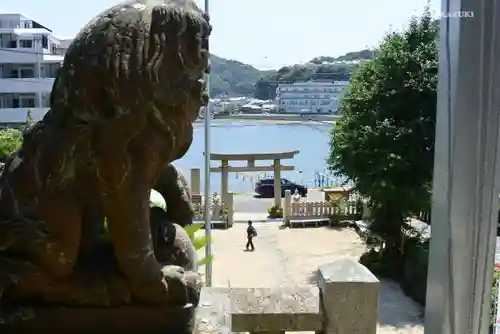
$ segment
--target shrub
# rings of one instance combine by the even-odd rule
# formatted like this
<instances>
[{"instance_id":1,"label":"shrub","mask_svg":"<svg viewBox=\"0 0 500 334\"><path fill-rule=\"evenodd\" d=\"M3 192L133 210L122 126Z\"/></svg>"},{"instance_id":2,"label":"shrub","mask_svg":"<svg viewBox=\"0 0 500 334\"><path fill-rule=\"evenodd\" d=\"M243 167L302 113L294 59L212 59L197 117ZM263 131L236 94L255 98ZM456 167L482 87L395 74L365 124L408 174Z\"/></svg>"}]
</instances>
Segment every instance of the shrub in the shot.
<instances>
[{"instance_id":1,"label":"shrub","mask_svg":"<svg viewBox=\"0 0 500 334\"><path fill-rule=\"evenodd\" d=\"M373 248L361 255L359 262L371 271L375 275L380 278L395 278L397 271L395 267L398 266L393 262L390 259L384 252L376 250Z\"/></svg>"},{"instance_id":2,"label":"shrub","mask_svg":"<svg viewBox=\"0 0 500 334\"><path fill-rule=\"evenodd\" d=\"M23 140L21 131L17 129L10 129L6 129L0 130L0 162L4 162L9 155L14 152L20 148Z\"/></svg>"},{"instance_id":3,"label":"shrub","mask_svg":"<svg viewBox=\"0 0 500 334\"><path fill-rule=\"evenodd\" d=\"M491 308L490 315L491 325L494 326L495 324L495 320L496 316L495 312L496 304L498 296L497 282L500 278L500 271L495 270L494 275L492 292L491 301Z\"/></svg>"},{"instance_id":4,"label":"shrub","mask_svg":"<svg viewBox=\"0 0 500 334\"><path fill-rule=\"evenodd\" d=\"M268 210L268 217L271 218L283 218L283 209L279 206L275 206L277 205L270 207Z\"/></svg>"}]
</instances>

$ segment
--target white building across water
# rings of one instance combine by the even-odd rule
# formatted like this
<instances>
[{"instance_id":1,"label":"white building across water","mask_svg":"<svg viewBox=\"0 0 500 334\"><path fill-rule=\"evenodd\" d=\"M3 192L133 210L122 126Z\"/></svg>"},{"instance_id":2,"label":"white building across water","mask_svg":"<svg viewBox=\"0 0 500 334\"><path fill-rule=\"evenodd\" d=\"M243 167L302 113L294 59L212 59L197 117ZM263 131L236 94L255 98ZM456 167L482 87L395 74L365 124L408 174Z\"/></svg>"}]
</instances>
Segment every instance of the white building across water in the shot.
<instances>
[{"instance_id":1,"label":"white building across water","mask_svg":"<svg viewBox=\"0 0 500 334\"><path fill-rule=\"evenodd\" d=\"M300 82L279 84L276 91L276 103L279 112L284 113L304 114L305 113L318 113L337 114L339 100L343 92L348 85L350 81L309 81L307 82Z\"/></svg>"},{"instance_id":2,"label":"white building across water","mask_svg":"<svg viewBox=\"0 0 500 334\"><path fill-rule=\"evenodd\" d=\"M50 107L50 94L54 80L64 58L64 54L72 39L61 39L54 36L51 30L35 21L21 14L0 13L0 126L17 126L25 123L28 111L30 111L34 120L40 120Z\"/></svg>"}]
</instances>

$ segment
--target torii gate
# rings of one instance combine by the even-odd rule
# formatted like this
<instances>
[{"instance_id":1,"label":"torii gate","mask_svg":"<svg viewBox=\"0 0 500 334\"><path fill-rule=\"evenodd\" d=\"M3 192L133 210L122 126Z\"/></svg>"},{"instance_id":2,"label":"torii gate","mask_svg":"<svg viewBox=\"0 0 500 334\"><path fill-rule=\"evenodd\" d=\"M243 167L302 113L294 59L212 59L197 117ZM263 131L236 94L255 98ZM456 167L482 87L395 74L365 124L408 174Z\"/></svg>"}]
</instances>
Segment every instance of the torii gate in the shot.
<instances>
[{"instance_id":1,"label":"torii gate","mask_svg":"<svg viewBox=\"0 0 500 334\"><path fill-rule=\"evenodd\" d=\"M210 154L210 160L222 162L219 167L210 167L210 172L221 172L221 198L223 203L226 200L229 192L228 187L228 176L229 172L263 172L272 171L274 174L274 205L281 207L281 171L291 171L295 169L295 166L291 165L285 166L281 165L281 160L286 159L291 159L300 152L298 150L294 151L277 153L261 153L239 154L224 154L214 153ZM273 160L273 165L256 166L254 162L260 160ZM247 165L239 167L231 167L229 164L230 161L247 161Z\"/></svg>"}]
</instances>

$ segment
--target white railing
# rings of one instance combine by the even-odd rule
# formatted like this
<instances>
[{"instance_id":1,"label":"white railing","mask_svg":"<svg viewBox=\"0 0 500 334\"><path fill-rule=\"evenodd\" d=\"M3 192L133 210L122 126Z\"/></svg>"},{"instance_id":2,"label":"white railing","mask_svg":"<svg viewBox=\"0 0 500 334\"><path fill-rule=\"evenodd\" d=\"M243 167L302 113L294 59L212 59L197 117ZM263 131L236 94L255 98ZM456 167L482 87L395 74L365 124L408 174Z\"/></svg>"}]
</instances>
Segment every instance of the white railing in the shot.
<instances>
[{"instance_id":1,"label":"white railing","mask_svg":"<svg viewBox=\"0 0 500 334\"><path fill-rule=\"evenodd\" d=\"M216 223L225 222L225 228L233 227L234 221L233 193L229 193L227 196L226 201L221 203L213 203L210 205L210 209L209 213L211 217L211 222ZM205 215L203 201L203 197L199 194L192 194L192 200L195 211L195 220L204 221Z\"/></svg>"},{"instance_id":2,"label":"white railing","mask_svg":"<svg viewBox=\"0 0 500 334\"><path fill-rule=\"evenodd\" d=\"M283 208L283 220L285 224L289 224L291 220L325 219L336 216L340 219L350 219L357 218L357 219L366 217L370 214L366 204L364 201L362 209L357 203L349 201L342 201L338 203L330 201L302 202L300 201L296 202L292 202L292 196L290 191L286 191Z\"/></svg>"},{"instance_id":3,"label":"white railing","mask_svg":"<svg viewBox=\"0 0 500 334\"><path fill-rule=\"evenodd\" d=\"M290 204L289 208L290 212L290 217L327 217L335 215L352 215L357 214L357 210L355 205L338 205L325 201L319 201L317 202L304 202L294 203Z\"/></svg>"}]
</instances>

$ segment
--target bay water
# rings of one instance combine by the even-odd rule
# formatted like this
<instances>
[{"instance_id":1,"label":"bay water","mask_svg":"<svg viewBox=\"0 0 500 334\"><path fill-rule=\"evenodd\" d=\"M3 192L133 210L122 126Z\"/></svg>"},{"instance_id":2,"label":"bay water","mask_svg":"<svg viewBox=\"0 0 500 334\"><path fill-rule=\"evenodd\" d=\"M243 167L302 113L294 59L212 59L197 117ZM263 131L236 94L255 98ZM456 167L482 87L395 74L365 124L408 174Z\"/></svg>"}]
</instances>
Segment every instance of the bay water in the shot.
<instances>
[{"instance_id":1,"label":"bay water","mask_svg":"<svg viewBox=\"0 0 500 334\"><path fill-rule=\"evenodd\" d=\"M211 153L228 153L232 154L245 153L275 153L298 150L300 152L292 159L282 160L282 165L292 165L296 167L295 171L282 172L282 176L290 180L313 187L318 185L318 177L322 179L327 185L338 181L326 171L326 161L329 151L329 132L334 125L324 122L286 123L281 124L246 121L221 120L212 122L210 130ZM187 154L183 158L173 163L181 168L189 180L190 168L201 168L202 190L204 183L204 124L196 124L193 143ZM272 177L272 172L262 173L252 172L254 173L229 173L229 191L236 192L253 192L255 181L259 178ZM211 173L210 182L211 192L220 192L221 182L221 173ZM272 160L256 161L256 165L272 165ZM246 161L238 162L234 161L229 163L232 166L246 166ZM219 166L220 162L212 161L210 166L215 167Z\"/></svg>"}]
</instances>

